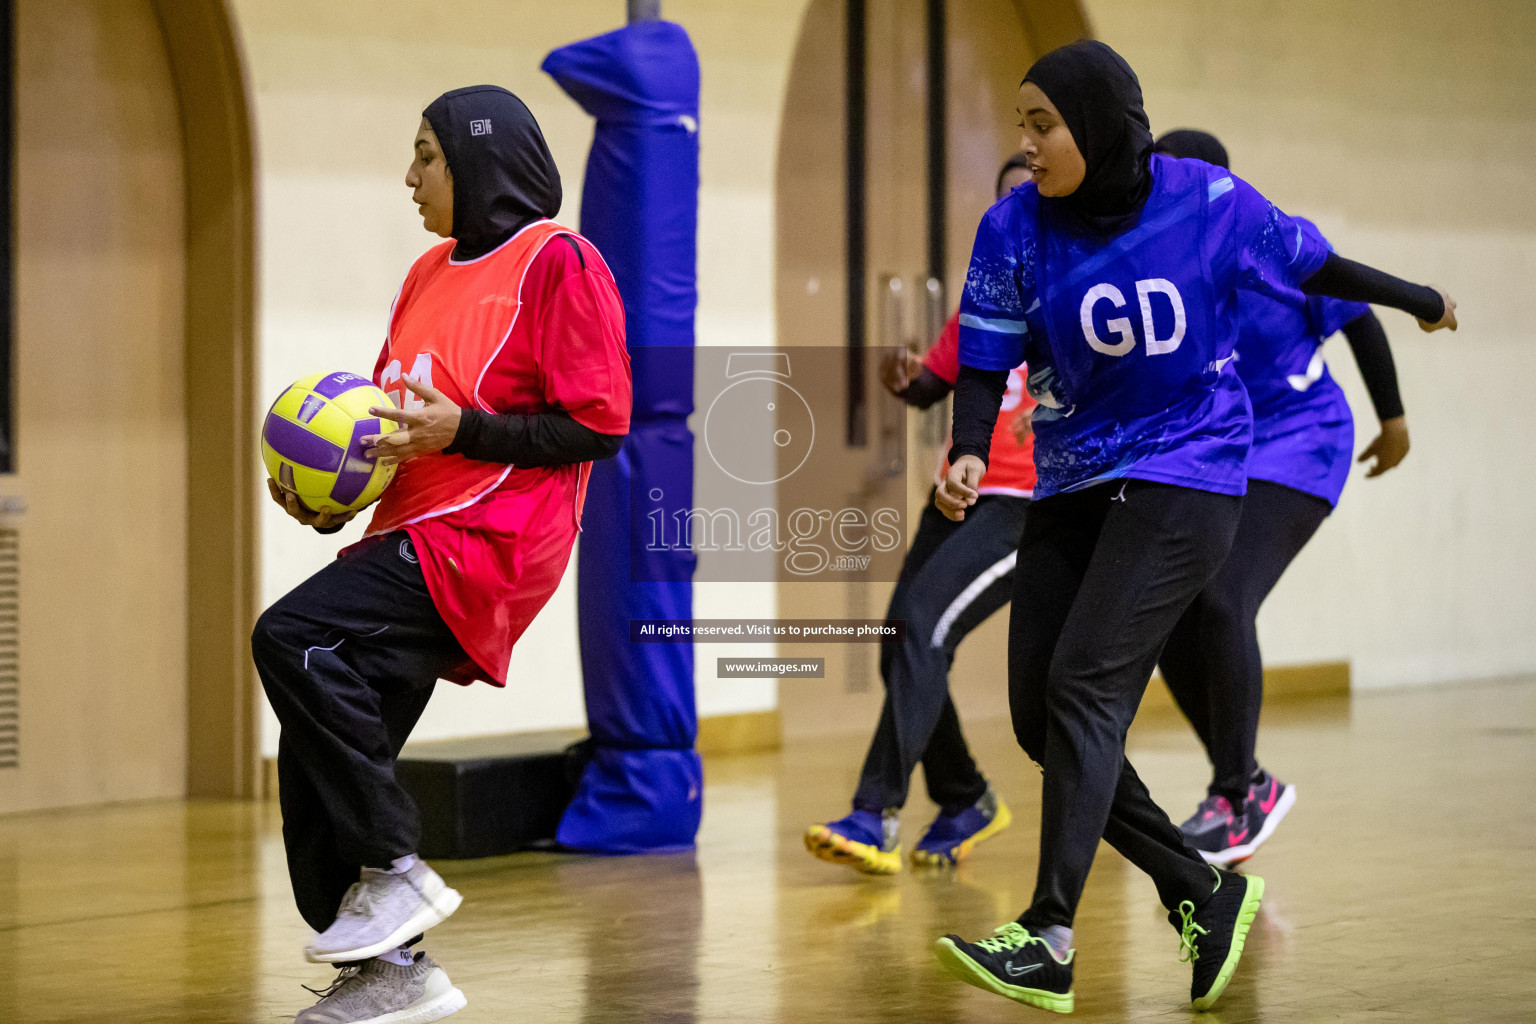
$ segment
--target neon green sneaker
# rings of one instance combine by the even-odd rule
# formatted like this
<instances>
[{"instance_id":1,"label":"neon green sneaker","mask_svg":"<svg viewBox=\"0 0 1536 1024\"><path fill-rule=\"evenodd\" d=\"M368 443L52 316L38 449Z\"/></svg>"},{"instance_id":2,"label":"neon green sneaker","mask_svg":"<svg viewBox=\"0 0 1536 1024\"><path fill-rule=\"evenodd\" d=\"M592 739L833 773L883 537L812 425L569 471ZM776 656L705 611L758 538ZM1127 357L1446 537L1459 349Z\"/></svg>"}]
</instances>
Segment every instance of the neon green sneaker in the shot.
<instances>
[{"instance_id":1,"label":"neon green sneaker","mask_svg":"<svg viewBox=\"0 0 1536 1024\"><path fill-rule=\"evenodd\" d=\"M1213 893L1198 909L1192 901L1186 900L1168 914L1170 923L1180 931L1180 961L1191 963L1193 972L1191 998L1194 1010L1203 1011L1213 1007L1231 980L1243 951L1247 934L1258 911L1265 887L1263 879L1256 876L1246 876L1213 868L1218 880Z\"/></svg>"},{"instance_id":2,"label":"neon green sneaker","mask_svg":"<svg viewBox=\"0 0 1536 1024\"><path fill-rule=\"evenodd\" d=\"M945 969L968 984L1025 1004L1065 1014L1073 1011L1075 1003L1072 981L1075 950L1068 951L1065 961L1057 961L1048 943L1016 922L1010 922L995 930L992 937L972 943L950 933L936 941L935 952Z\"/></svg>"}]
</instances>

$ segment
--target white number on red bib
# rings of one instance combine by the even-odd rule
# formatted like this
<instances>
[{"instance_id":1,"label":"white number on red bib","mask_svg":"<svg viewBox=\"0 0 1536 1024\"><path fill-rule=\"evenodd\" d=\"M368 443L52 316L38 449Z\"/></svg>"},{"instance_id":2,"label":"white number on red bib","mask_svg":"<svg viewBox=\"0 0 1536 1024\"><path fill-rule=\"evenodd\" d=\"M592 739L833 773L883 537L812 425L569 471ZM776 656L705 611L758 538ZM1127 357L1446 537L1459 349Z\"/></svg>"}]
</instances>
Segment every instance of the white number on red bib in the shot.
<instances>
[{"instance_id":1,"label":"white number on red bib","mask_svg":"<svg viewBox=\"0 0 1536 1024\"><path fill-rule=\"evenodd\" d=\"M380 388L385 390L396 406L402 409L414 409L423 407L426 402L404 387L392 390L388 388L390 384L402 380L401 362L397 359L389 362L380 374ZM433 387L431 354L426 352L418 354L408 375L412 379L429 387Z\"/></svg>"}]
</instances>

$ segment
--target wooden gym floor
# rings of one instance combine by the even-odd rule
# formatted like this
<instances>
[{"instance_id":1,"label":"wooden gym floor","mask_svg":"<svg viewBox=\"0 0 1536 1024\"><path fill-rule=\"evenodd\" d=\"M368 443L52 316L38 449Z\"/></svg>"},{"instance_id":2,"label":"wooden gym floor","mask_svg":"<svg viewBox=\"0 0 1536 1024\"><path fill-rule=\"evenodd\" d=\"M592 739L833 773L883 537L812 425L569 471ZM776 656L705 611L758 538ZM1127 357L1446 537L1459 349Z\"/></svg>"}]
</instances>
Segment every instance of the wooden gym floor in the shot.
<instances>
[{"instance_id":1,"label":"wooden gym floor","mask_svg":"<svg viewBox=\"0 0 1536 1024\"><path fill-rule=\"evenodd\" d=\"M439 867L468 900L425 944L471 1000L456 1022L769 1022L1046 1021L1049 1015L970 989L939 971L928 945L947 929L973 937L1019 913L1032 890L1039 778L997 719L970 728L980 761L1014 809L1017 823L956 872L871 879L810 859L798 839L805 824L842 814L862 755L862 736L709 762L705 822L696 856L602 859L536 854ZM1238 975L1210 1022L1425 1021L1536 1021L1536 679L1379 694L1269 710L1260 746L1267 764L1300 788L1296 810L1249 866L1267 878L1270 890ZM306 932L290 903L275 810L270 804L158 803L0 818L0 1020L35 1022L268 1022L292 1016L329 974L299 959ZM1149 883L1103 847L1078 920L1078 1020L1180 1021L1188 1016L1188 974ZM1205 767L1187 731L1173 720L1148 720L1133 731L1132 757L1164 805L1181 818L1202 794ZM918 783L904 832L910 845L931 812Z\"/></svg>"}]
</instances>

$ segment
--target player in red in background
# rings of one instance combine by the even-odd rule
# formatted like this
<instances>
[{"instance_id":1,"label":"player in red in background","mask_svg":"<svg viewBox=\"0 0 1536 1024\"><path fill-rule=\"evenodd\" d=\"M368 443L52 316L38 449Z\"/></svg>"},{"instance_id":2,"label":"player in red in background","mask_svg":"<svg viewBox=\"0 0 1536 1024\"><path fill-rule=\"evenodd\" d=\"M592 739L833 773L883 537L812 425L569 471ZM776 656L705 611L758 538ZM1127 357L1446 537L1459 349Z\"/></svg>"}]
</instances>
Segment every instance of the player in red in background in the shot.
<instances>
[{"instance_id":1,"label":"player in red in background","mask_svg":"<svg viewBox=\"0 0 1536 1024\"><path fill-rule=\"evenodd\" d=\"M365 440L377 457L400 463L363 539L262 614L253 636L253 654L267 694L282 726L278 766L285 846L295 896L302 916L318 933L305 952L311 960L342 965L341 975L297 1024L439 1019L464 1006L464 998L435 963L411 946L456 909L461 898L415 855L420 828L416 806L394 778L395 760L440 678L505 685L512 646L557 588L575 540L590 460L616 455L629 428L631 389L621 298L603 259L586 239L548 220L561 206L560 178L536 121L521 101L504 89L483 86L449 92L426 108L406 178L428 230L449 239L417 259L395 301L374 380L401 408L372 410L404 428ZM331 533L347 518L314 513L273 484L273 497L301 522Z\"/></svg>"},{"instance_id":2,"label":"player in red in background","mask_svg":"<svg viewBox=\"0 0 1536 1024\"><path fill-rule=\"evenodd\" d=\"M974 845L1007 827L1011 815L972 760L948 687L948 672L961 639L1011 599L1016 553L1035 479L1030 415L1035 403L1026 395L1022 367L1013 371L991 441L991 459L979 489L981 496L962 522L949 521L930 501L925 509L886 616L906 623L906 642L882 646L881 672L888 691L853 802L853 812L838 821L810 826L805 835L806 848L815 856L869 873L886 874L900 870L899 813L906 801L911 773L921 760L929 795L941 810L911 854L915 865L954 865L967 856ZM885 363L883 378L887 388L910 405L925 409L949 393L959 373L957 312L924 358L903 350ZM996 182L999 198L1030 179L1021 156L1005 162ZM942 481L947 463L937 473Z\"/></svg>"}]
</instances>

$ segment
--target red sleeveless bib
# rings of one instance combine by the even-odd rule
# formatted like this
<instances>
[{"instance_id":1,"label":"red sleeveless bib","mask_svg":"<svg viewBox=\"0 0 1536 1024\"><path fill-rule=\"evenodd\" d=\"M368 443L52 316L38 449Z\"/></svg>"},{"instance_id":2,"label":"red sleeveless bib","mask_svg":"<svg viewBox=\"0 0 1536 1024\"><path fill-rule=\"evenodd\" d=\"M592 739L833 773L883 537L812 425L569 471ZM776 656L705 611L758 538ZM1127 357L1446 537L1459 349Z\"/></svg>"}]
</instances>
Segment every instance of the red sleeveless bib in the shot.
<instances>
[{"instance_id":1,"label":"red sleeveless bib","mask_svg":"<svg viewBox=\"0 0 1536 1024\"><path fill-rule=\"evenodd\" d=\"M424 255L413 268L391 310L388 355L375 383L405 409L424 404L400 381L403 375L429 384L463 408L472 407L495 413L479 396L480 382L510 335L519 313L521 289L526 272L544 245L557 235L572 231L546 219L526 227L494 251L473 261L451 262L452 243L447 243ZM514 467L439 452L403 462L380 500L366 533L371 537L472 505L501 485Z\"/></svg>"}]
</instances>

